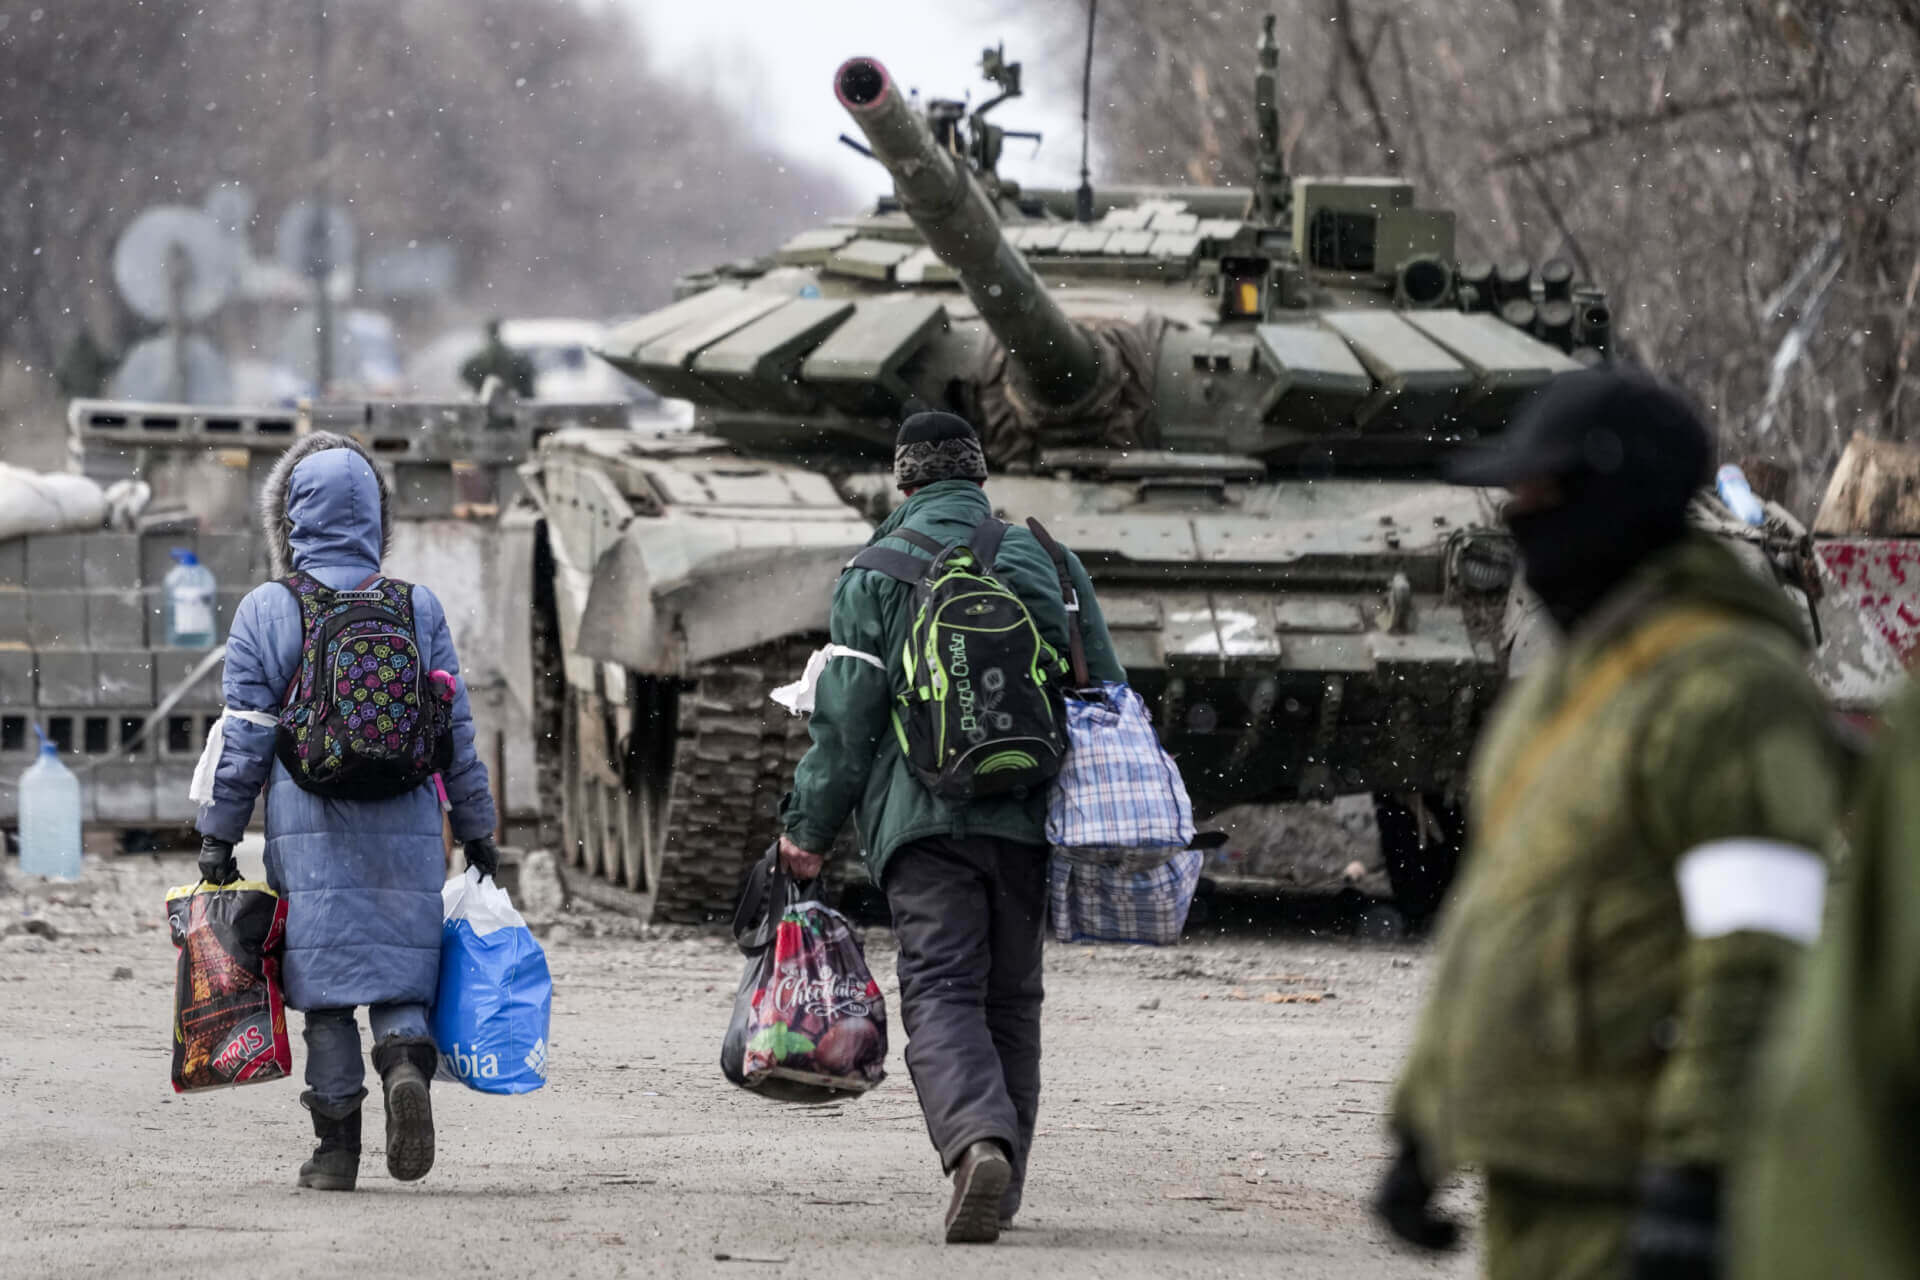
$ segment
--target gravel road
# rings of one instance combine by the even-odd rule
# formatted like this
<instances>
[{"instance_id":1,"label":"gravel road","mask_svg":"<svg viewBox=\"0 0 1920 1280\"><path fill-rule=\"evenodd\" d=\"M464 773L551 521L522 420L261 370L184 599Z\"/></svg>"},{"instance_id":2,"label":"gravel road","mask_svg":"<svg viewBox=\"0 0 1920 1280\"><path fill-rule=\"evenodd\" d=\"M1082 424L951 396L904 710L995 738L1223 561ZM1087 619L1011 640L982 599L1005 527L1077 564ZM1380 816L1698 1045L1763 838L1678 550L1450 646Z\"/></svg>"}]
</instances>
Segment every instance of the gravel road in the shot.
<instances>
[{"instance_id":1,"label":"gravel road","mask_svg":"<svg viewBox=\"0 0 1920 1280\"><path fill-rule=\"evenodd\" d=\"M1398 1252L1368 1219L1363 1202L1386 1157L1381 1114L1424 981L1422 947L1240 929L1167 949L1053 947L1048 958L1046 1091L1025 1213L997 1247L957 1250L937 1243L945 1195L900 1054L893 948L884 930L869 931L869 954L896 1018L888 1082L860 1101L821 1109L778 1106L727 1086L714 1062L740 964L726 939L684 931L646 931L594 913L550 914L542 925L557 988L549 1087L512 1100L436 1086L439 1164L423 1183L396 1185L384 1173L377 1085L369 1104L360 1191L349 1196L297 1191L292 1174L312 1142L292 1081L196 1097L174 1097L166 1080L174 953L160 924L163 887L192 877L189 860L127 859L91 870L83 889L0 891L0 1200L14 1221L0 1237L0 1276L313 1276L317 1275L903 1277L929 1266L965 1276L1132 1277L1468 1277L1470 1253L1433 1261Z\"/></svg>"}]
</instances>

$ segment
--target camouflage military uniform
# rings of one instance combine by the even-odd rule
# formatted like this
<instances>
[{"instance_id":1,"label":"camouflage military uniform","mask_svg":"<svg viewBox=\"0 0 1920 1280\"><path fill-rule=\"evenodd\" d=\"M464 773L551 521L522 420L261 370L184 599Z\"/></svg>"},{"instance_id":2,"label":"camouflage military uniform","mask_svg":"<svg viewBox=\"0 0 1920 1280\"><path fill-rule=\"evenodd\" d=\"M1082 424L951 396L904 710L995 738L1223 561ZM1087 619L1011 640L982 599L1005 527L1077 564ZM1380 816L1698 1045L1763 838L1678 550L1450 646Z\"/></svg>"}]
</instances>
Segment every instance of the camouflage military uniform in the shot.
<instances>
[{"instance_id":1,"label":"camouflage military uniform","mask_svg":"<svg viewBox=\"0 0 1920 1280\"><path fill-rule=\"evenodd\" d=\"M1746 1123L1750 1060L1781 975L1798 944L1736 918L1696 927L1694 892L1684 902L1675 871L1692 854L1737 877L1768 849L1802 858L1828 841L1843 763L1818 691L1804 673L1802 621L1779 590L1747 573L1726 549L1693 535L1650 558L1577 627L1564 649L1510 692L1474 761L1468 862L1443 928L1432 991L1395 1101L1395 1118L1435 1182L1463 1163L1488 1173L1486 1273L1498 1280L1624 1276L1638 1174L1648 1167L1725 1166Z\"/></svg>"},{"instance_id":2,"label":"camouflage military uniform","mask_svg":"<svg viewBox=\"0 0 1920 1280\"><path fill-rule=\"evenodd\" d=\"M1914 1118L1920 1114L1920 834L1920 684L1901 696L1853 806L1852 853L1837 877L1829 933L1810 958L1799 998L1786 1015L1765 1076L1765 1103L1744 1185L1735 1195L1732 1241L1736 1276L1744 1280L1782 1280L1830 1276L1858 1280L1906 1280L1920 1274L1920 1219L1914 1199L1920 1186L1920 1147L1915 1144Z\"/></svg>"},{"instance_id":3,"label":"camouflage military uniform","mask_svg":"<svg viewBox=\"0 0 1920 1280\"><path fill-rule=\"evenodd\" d=\"M489 328L486 344L462 364L460 374L463 381L475 391L479 391L488 376L496 377L522 399L532 399L536 393L536 370L530 358L504 344L496 328Z\"/></svg>"}]
</instances>

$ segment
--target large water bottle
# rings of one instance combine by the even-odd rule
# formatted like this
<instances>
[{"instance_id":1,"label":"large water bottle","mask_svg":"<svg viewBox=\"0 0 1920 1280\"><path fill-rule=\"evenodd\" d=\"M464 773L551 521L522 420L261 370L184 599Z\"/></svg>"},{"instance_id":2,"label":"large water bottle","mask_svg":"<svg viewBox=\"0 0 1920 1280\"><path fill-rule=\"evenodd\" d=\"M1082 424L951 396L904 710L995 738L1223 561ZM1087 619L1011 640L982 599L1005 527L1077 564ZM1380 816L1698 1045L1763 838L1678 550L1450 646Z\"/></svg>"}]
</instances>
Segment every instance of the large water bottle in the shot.
<instances>
[{"instance_id":1,"label":"large water bottle","mask_svg":"<svg viewBox=\"0 0 1920 1280\"><path fill-rule=\"evenodd\" d=\"M166 642L169 647L207 649L216 643L216 581L210 569L200 563L192 550L176 548L171 553L176 563L164 579L164 617Z\"/></svg>"},{"instance_id":2,"label":"large water bottle","mask_svg":"<svg viewBox=\"0 0 1920 1280\"><path fill-rule=\"evenodd\" d=\"M1722 501L1734 515L1748 525L1758 527L1765 523L1766 515L1764 505L1753 492L1741 468L1734 464L1724 464L1716 472L1716 489Z\"/></svg>"},{"instance_id":3,"label":"large water bottle","mask_svg":"<svg viewBox=\"0 0 1920 1280\"><path fill-rule=\"evenodd\" d=\"M76 775L60 761L57 746L42 734L39 758L21 774L18 786L20 869L23 874L76 881L81 875L81 809L80 786Z\"/></svg>"}]
</instances>

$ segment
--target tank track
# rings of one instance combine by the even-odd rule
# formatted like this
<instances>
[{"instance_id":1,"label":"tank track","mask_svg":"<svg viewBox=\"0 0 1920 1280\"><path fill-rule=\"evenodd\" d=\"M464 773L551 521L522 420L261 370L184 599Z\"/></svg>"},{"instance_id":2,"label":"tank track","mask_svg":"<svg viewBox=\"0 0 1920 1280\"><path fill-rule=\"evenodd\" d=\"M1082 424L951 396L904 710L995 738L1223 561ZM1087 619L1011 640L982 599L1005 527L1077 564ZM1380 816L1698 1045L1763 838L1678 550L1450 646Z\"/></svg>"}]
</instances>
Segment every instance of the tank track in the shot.
<instances>
[{"instance_id":1,"label":"tank track","mask_svg":"<svg viewBox=\"0 0 1920 1280\"><path fill-rule=\"evenodd\" d=\"M772 689L797 677L821 636L783 640L700 666L679 699L677 743L667 833L654 908L654 920L697 923L730 917L743 875L778 833L777 816L780 799L791 783L794 766L810 745L806 718L792 716L770 700ZM834 876L845 876L854 860L846 855L852 843L844 838L836 850Z\"/></svg>"}]
</instances>

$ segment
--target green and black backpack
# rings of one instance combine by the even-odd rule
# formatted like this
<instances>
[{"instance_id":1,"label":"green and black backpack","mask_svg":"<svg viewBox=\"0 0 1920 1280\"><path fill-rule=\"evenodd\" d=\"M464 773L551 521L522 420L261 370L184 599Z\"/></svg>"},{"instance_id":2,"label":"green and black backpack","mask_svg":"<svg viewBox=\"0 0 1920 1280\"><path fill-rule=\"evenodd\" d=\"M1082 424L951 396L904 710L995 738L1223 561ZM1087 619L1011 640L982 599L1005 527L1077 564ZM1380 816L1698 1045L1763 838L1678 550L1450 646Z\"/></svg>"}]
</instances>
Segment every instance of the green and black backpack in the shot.
<instances>
[{"instance_id":1,"label":"green and black backpack","mask_svg":"<svg viewBox=\"0 0 1920 1280\"><path fill-rule=\"evenodd\" d=\"M875 570L913 587L912 614L902 656L905 688L892 711L893 728L909 765L927 787L942 798L963 802L1045 784L1059 772L1067 747L1062 700L1067 665L1041 635L1023 601L993 575L993 563L1008 526L992 517L976 525L968 541L945 544L904 527L890 533L930 553L930 560L890 548L868 547L847 566Z\"/></svg>"}]
</instances>

